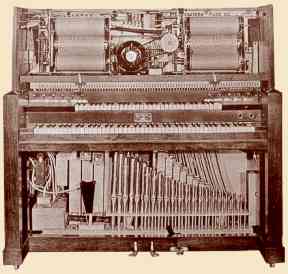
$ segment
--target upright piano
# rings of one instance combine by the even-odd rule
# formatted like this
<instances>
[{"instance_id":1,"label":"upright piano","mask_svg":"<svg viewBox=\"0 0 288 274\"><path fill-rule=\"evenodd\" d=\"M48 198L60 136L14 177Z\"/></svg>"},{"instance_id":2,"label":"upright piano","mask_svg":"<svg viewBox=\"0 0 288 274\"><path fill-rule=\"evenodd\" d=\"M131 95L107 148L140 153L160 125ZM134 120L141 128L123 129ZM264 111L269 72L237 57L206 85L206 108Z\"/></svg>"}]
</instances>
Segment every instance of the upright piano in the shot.
<instances>
[{"instance_id":1,"label":"upright piano","mask_svg":"<svg viewBox=\"0 0 288 274\"><path fill-rule=\"evenodd\" d=\"M138 252L147 251L156 256L162 251L170 251L180 255L186 251L217 250L259 250L267 264L273 265L284 261L284 248L282 244L282 94L274 88L273 31L272 5L254 8L209 9L117 10L68 10L15 8L13 40L13 76L12 91L4 96L5 247L3 256L4 264L19 267L29 251L126 251L135 257Z\"/></svg>"}]
</instances>

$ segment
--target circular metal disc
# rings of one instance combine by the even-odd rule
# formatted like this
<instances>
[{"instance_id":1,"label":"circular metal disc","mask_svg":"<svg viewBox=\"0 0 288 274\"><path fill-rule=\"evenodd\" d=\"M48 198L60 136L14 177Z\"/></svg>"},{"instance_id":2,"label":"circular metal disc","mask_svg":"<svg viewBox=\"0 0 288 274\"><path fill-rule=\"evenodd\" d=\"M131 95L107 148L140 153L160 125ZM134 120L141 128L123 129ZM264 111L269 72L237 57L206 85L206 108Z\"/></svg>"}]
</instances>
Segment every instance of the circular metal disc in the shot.
<instances>
[{"instance_id":1,"label":"circular metal disc","mask_svg":"<svg viewBox=\"0 0 288 274\"><path fill-rule=\"evenodd\" d=\"M169 33L167 33L163 35L160 41L160 45L163 50L169 53L171 53L175 51L178 48L179 42L175 34Z\"/></svg>"}]
</instances>

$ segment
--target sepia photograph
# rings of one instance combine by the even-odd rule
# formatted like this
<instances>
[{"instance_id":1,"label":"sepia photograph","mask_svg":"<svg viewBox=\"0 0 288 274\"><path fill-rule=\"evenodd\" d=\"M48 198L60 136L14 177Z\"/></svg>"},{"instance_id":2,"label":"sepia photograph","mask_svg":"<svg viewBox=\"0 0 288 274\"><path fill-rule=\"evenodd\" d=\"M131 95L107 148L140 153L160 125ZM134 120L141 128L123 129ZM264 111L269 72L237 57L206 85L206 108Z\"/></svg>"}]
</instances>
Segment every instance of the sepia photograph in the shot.
<instances>
[{"instance_id":1,"label":"sepia photograph","mask_svg":"<svg viewBox=\"0 0 288 274\"><path fill-rule=\"evenodd\" d=\"M285 74L287 55L286 48L285 1L194 1L137 3L131 1L117 2L110 3L58 1L14 1L3 7L2 42L5 48L1 54L1 105L3 114L1 124L1 244L3 273L40 273L63 272L137 273L214 272L241 273L249 271L256 273L285 273L285 245L287 248L287 171L284 166L287 161L287 80Z\"/></svg>"}]
</instances>

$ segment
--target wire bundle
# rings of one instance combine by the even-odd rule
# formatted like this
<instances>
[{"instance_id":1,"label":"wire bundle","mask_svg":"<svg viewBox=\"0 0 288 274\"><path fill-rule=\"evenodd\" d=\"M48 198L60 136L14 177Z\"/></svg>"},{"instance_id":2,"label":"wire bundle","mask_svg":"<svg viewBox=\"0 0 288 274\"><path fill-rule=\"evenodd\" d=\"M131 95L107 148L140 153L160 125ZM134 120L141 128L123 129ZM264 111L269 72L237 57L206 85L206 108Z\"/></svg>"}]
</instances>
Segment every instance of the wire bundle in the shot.
<instances>
[{"instance_id":1,"label":"wire bundle","mask_svg":"<svg viewBox=\"0 0 288 274\"><path fill-rule=\"evenodd\" d=\"M47 194L52 196L52 202L53 200L54 202L59 194L70 193L68 192L79 190L80 186L74 189L70 189L64 190L60 186L56 184L55 175L56 162L55 155L52 153L49 153L48 151L45 165L47 166L47 171L44 179L46 184L42 185L41 185L37 182L35 174L36 172L37 164L37 160L30 157L29 160L32 166L30 176L28 176L28 182L33 189L43 194L43 197L46 197Z\"/></svg>"}]
</instances>

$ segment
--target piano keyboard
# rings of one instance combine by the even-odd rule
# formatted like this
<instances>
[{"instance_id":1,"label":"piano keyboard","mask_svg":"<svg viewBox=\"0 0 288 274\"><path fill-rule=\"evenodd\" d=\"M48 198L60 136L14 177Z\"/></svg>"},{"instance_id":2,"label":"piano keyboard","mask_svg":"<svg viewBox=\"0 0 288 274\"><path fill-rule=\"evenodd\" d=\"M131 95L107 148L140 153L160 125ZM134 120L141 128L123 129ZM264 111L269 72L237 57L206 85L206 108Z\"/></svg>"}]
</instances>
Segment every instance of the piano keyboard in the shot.
<instances>
[{"instance_id":1,"label":"piano keyboard","mask_svg":"<svg viewBox=\"0 0 288 274\"><path fill-rule=\"evenodd\" d=\"M92 135L107 134L179 134L206 133L210 134L217 133L240 133L255 132L255 127L248 123L237 122L233 123L234 122L200 123L159 123L155 124L151 123L117 123L119 124L111 123L54 123L52 124L48 123L36 124L33 129L33 134L37 135L40 134L48 135L55 134L59 135L68 134Z\"/></svg>"},{"instance_id":2,"label":"piano keyboard","mask_svg":"<svg viewBox=\"0 0 288 274\"><path fill-rule=\"evenodd\" d=\"M187 111L196 110L215 111L222 110L222 103L132 103L104 103L102 104L75 104L75 111L79 112L84 111L147 111L166 111L177 110L175 111L184 110L189 110Z\"/></svg>"}]
</instances>

